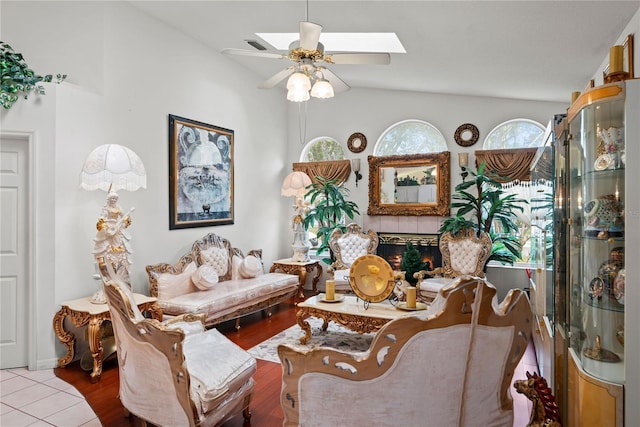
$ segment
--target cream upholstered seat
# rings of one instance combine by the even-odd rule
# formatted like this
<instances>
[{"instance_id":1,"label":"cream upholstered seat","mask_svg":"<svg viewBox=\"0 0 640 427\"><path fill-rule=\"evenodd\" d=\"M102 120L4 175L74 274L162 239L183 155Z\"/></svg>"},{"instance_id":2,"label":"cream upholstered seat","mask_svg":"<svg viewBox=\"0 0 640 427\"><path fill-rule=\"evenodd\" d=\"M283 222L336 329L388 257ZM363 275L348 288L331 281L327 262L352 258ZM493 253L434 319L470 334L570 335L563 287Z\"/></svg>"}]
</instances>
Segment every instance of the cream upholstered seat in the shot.
<instances>
[{"instance_id":1,"label":"cream upholstered seat","mask_svg":"<svg viewBox=\"0 0 640 427\"><path fill-rule=\"evenodd\" d=\"M330 267L328 271L333 272L335 286L336 290L348 291L351 290L349 279L349 270L354 261L361 256L369 254L375 254L379 241L377 233L370 229L366 234L362 232L361 227L355 223L350 223L346 228L346 233L339 229L334 230L330 236L329 242L329 246L336 259Z\"/></svg>"},{"instance_id":2,"label":"cream upholstered seat","mask_svg":"<svg viewBox=\"0 0 640 427\"><path fill-rule=\"evenodd\" d=\"M164 322L145 318L135 305L131 291L123 281L115 279L105 282L105 289L116 340L119 369L119 397L125 409L143 420L143 426L147 422L160 426L215 426L242 412L246 420L250 419L249 404L254 386L253 374L256 370L255 359L215 329L204 331L204 315L193 314L183 315Z\"/></svg>"},{"instance_id":3,"label":"cream upholstered seat","mask_svg":"<svg viewBox=\"0 0 640 427\"><path fill-rule=\"evenodd\" d=\"M525 351L531 335L532 311L526 295L520 288L511 290L502 303L498 304L495 288L483 279L461 276L444 288L428 310L407 315L389 322L377 332L369 349L365 352L350 353L325 347L308 351L298 350L285 345L279 346L278 351L283 369L283 382L280 401L285 417L284 426L370 426L422 426L426 427L479 426L513 426L513 405L510 386L515 369Z\"/></svg>"},{"instance_id":4,"label":"cream upholstered seat","mask_svg":"<svg viewBox=\"0 0 640 427\"><path fill-rule=\"evenodd\" d=\"M487 233L482 232L478 238L474 229L464 229L454 236L449 232L445 232L440 236L439 247L442 256L443 266L432 270L423 270L413 274L418 280L418 295L420 299L428 302L433 300L441 289L455 278L462 275L468 275L483 278L485 277L484 268L487 260L491 254L492 244L491 239ZM441 276L437 277L423 278L426 276Z\"/></svg>"}]
</instances>

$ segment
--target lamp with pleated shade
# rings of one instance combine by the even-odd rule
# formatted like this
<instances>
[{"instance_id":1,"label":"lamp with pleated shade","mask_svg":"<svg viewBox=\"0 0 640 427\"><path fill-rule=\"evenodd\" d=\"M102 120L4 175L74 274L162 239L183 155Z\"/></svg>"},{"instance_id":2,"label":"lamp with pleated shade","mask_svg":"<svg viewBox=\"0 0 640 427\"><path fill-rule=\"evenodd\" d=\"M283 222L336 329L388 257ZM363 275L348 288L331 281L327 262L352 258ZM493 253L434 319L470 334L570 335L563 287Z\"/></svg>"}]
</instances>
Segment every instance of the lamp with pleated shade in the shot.
<instances>
[{"instance_id":1,"label":"lamp with pleated shade","mask_svg":"<svg viewBox=\"0 0 640 427\"><path fill-rule=\"evenodd\" d=\"M307 231L304 226L303 221L303 216L306 209L304 202L304 196L307 191L307 187L312 183L310 177L303 172L295 171L288 175L283 182L281 189L281 195L287 197L295 197L295 214L292 221L292 225L294 236L292 246L293 252L292 261L301 262L306 262L310 260L309 255L309 251L310 247L308 239Z\"/></svg>"}]
</instances>

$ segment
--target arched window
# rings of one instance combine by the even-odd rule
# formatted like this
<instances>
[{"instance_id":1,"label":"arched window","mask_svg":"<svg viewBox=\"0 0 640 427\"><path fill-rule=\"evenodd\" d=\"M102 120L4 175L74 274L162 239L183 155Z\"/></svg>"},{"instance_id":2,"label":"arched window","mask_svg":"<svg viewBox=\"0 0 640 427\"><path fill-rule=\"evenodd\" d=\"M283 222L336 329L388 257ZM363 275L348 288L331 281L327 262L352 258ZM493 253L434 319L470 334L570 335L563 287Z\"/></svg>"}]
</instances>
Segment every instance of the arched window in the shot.
<instances>
[{"instance_id":1,"label":"arched window","mask_svg":"<svg viewBox=\"0 0 640 427\"><path fill-rule=\"evenodd\" d=\"M541 124L535 121L528 119L519 118L504 122L495 127L486 137L482 147L486 150L525 148L537 147L544 144L543 136L546 128Z\"/></svg>"},{"instance_id":2,"label":"arched window","mask_svg":"<svg viewBox=\"0 0 640 427\"><path fill-rule=\"evenodd\" d=\"M533 157L537 153L536 147L543 147L547 141L544 126L534 120L519 118L504 122L495 127L487 136L483 144L483 153L481 158L487 160L487 166L504 165L505 169L511 169L515 175L504 171L500 171L502 176L517 176L515 170L524 171L529 175L529 171ZM532 224L535 223L537 217L549 215L548 207L541 205L540 201L553 196L553 189L549 182L542 182L528 177L505 182L502 186L504 191L520 199L528 200L528 204L523 205L523 212L516 212L520 243L522 247L522 257L519 262L529 262L531 254L531 246ZM505 156L512 156L510 166L505 160ZM494 228L499 234L500 230L499 224L494 224Z\"/></svg>"},{"instance_id":3,"label":"arched window","mask_svg":"<svg viewBox=\"0 0 640 427\"><path fill-rule=\"evenodd\" d=\"M338 141L333 138L325 136L312 139L309 143L306 144L301 153L300 160L302 162L315 162L322 161L341 160L346 159L342 145Z\"/></svg>"},{"instance_id":4,"label":"arched window","mask_svg":"<svg viewBox=\"0 0 640 427\"><path fill-rule=\"evenodd\" d=\"M448 150L447 144L443 135L436 127L424 121L413 119L409 119L394 124L384 131L376 143L373 152L373 156L379 156L433 153L440 152Z\"/></svg>"}]
</instances>

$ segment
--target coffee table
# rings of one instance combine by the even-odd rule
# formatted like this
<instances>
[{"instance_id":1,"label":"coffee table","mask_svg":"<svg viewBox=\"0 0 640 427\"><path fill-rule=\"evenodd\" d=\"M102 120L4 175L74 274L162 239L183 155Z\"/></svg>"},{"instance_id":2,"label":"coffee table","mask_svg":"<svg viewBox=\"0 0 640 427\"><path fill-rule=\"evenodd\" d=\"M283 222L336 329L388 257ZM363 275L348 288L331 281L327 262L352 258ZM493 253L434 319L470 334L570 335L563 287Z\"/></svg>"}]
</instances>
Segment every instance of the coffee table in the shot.
<instances>
[{"instance_id":1,"label":"coffee table","mask_svg":"<svg viewBox=\"0 0 640 427\"><path fill-rule=\"evenodd\" d=\"M322 329L327 330L329 321L333 321L349 329L359 333L367 333L376 331L390 321L400 317L414 314L414 311L406 311L396 308L387 300L377 303L370 303L365 306L365 302L354 295L343 295L343 300L339 302L323 302L324 293L311 297L297 305L297 324L305 331L305 335L300 338L300 344L306 344L311 336L311 325L305 320L311 316L324 319Z\"/></svg>"}]
</instances>

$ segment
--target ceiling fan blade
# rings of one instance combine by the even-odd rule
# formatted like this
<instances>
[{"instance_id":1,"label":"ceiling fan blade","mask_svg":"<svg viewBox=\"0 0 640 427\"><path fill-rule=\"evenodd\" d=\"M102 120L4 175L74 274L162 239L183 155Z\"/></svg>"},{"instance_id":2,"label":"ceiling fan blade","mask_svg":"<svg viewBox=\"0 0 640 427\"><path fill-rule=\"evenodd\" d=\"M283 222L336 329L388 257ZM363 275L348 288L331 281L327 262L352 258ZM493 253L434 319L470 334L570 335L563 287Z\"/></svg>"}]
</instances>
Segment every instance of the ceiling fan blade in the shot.
<instances>
[{"instance_id":1,"label":"ceiling fan blade","mask_svg":"<svg viewBox=\"0 0 640 427\"><path fill-rule=\"evenodd\" d=\"M390 53L335 53L325 55L325 61L329 63L340 64L353 64L390 65Z\"/></svg>"},{"instance_id":2,"label":"ceiling fan blade","mask_svg":"<svg viewBox=\"0 0 640 427\"><path fill-rule=\"evenodd\" d=\"M316 50L319 40L322 28L322 26L317 24L305 21L300 21L300 48L311 51Z\"/></svg>"},{"instance_id":3,"label":"ceiling fan blade","mask_svg":"<svg viewBox=\"0 0 640 427\"><path fill-rule=\"evenodd\" d=\"M229 48L225 48L220 52L227 55L235 55L256 57L260 57L278 59L288 59L289 56L275 52L255 51L239 49Z\"/></svg>"},{"instance_id":4,"label":"ceiling fan blade","mask_svg":"<svg viewBox=\"0 0 640 427\"><path fill-rule=\"evenodd\" d=\"M335 93L343 92L349 90L351 87L342 80L330 70L326 68L322 67L322 73L325 79L329 81L333 88Z\"/></svg>"},{"instance_id":5,"label":"ceiling fan blade","mask_svg":"<svg viewBox=\"0 0 640 427\"><path fill-rule=\"evenodd\" d=\"M289 67L280 71L259 85L258 88L263 89L269 89L275 86L281 81L290 75L294 71L295 67Z\"/></svg>"}]
</instances>

